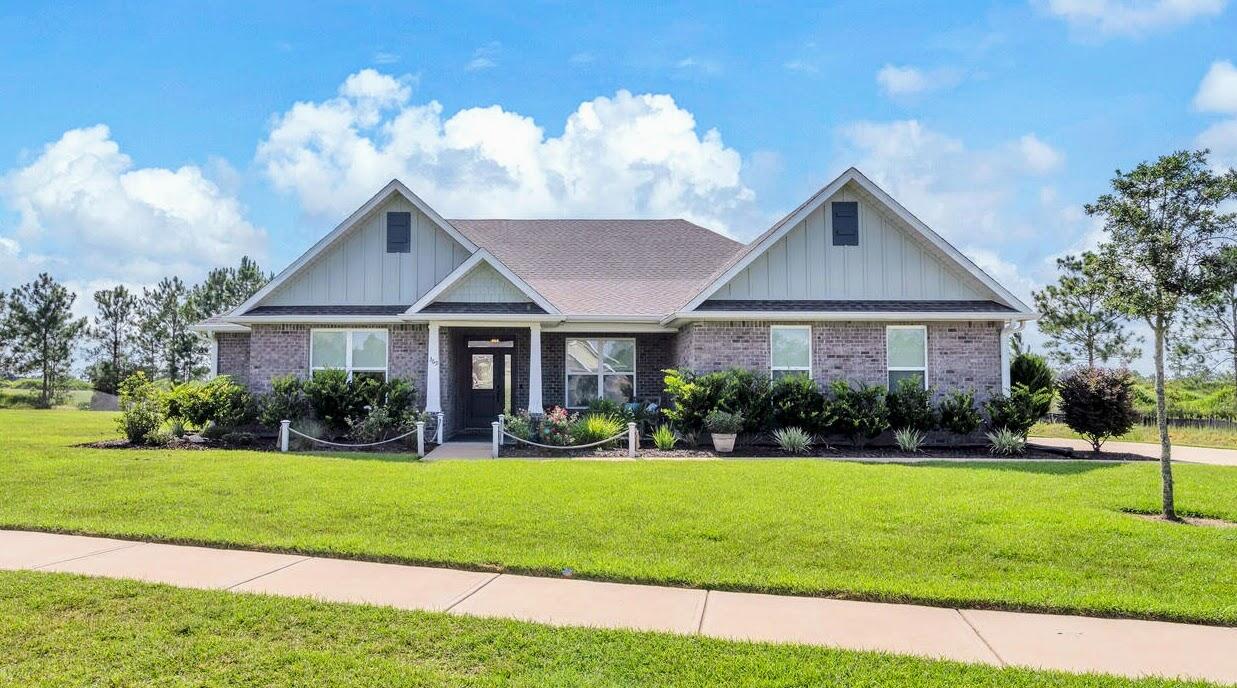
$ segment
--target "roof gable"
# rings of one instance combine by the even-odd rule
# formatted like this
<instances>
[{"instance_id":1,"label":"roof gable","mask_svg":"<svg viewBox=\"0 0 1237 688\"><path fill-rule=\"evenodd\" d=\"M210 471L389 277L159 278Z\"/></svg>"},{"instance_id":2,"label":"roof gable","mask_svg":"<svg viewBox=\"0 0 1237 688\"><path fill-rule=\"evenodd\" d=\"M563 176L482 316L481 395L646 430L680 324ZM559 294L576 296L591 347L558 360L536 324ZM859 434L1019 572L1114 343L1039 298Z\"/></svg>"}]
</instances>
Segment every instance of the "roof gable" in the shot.
<instances>
[{"instance_id":1,"label":"roof gable","mask_svg":"<svg viewBox=\"0 0 1237 688\"><path fill-rule=\"evenodd\" d=\"M559 313L558 309L535 289L485 249L480 249L407 309L409 315L434 310L428 306L445 303L533 303L546 313L553 314Z\"/></svg>"},{"instance_id":2,"label":"roof gable","mask_svg":"<svg viewBox=\"0 0 1237 688\"><path fill-rule=\"evenodd\" d=\"M996 300L1023 314L1031 311L1028 307L858 171L852 167L748 245L716 273L701 290L679 310L694 311L706 300L737 299L927 299ZM832 246L828 203L833 200L856 201L860 203L860 246Z\"/></svg>"}]
</instances>

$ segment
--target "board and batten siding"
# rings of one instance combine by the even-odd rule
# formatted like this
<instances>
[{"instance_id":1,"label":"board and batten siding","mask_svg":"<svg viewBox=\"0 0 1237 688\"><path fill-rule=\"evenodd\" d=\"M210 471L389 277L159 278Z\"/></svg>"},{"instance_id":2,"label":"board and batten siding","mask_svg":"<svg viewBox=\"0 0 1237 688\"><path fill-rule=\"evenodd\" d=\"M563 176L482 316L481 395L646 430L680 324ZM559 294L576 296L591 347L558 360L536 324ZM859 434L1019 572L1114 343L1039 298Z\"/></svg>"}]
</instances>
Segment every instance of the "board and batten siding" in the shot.
<instances>
[{"instance_id":1,"label":"board and batten siding","mask_svg":"<svg viewBox=\"0 0 1237 688\"><path fill-rule=\"evenodd\" d=\"M961 300L983 300L997 298L990 290L972 277L948 266L948 259L932 247L912 237L913 230L893 215L880 212L872 202L845 187L814 211L709 298L721 300L770 299L855 300L895 299L902 300L956 299ZM833 246L831 205L832 201L857 201L859 210L859 246Z\"/></svg>"},{"instance_id":2,"label":"board and batten siding","mask_svg":"<svg viewBox=\"0 0 1237 688\"><path fill-rule=\"evenodd\" d=\"M435 299L436 302L497 303L523 303L531 301L523 292L488 263L481 262L476 265L464 276Z\"/></svg>"},{"instance_id":3,"label":"board and batten siding","mask_svg":"<svg viewBox=\"0 0 1237 688\"><path fill-rule=\"evenodd\" d=\"M261 301L260 305L408 305L420 298L469 257L470 252L403 197L395 197L379 207L349 232ZM386 213L399 211L411 212L411 251L407 253L386 253Z\"/></svg>"}]
</instances>

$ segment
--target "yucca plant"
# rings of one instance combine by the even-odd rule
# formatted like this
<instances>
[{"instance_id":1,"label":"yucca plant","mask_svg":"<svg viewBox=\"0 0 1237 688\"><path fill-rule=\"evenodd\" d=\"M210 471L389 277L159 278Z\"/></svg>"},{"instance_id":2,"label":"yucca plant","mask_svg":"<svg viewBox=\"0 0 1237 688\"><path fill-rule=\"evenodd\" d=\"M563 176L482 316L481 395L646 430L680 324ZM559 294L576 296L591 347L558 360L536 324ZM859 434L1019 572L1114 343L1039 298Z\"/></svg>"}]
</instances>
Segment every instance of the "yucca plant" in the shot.
<instances>
[{"instance_id":1,"label":"yucca plant","mask_svg":"<svg viewBox=\"0 0 1237 688\"><path fill-rule=\"evenodd\" d=\"M986 434L990 444L990 452L997 455L1011 456L1025 454L1026 446L1026 438L1017 432L1003 427Z\"/></svg>"},{"instance_id":2,"label":"yucca plant","mask_svg":"<svg viewBox=\"0 0 1237 688\"><path fill-rule=\"evenodd\" d=\"M895 431L894 438L897 445L903 452L914 453L919 452L926 438L923 432L913 428L905 427Z\"/></svg>"},{"instance_id":3,"label":"yucca plant","mask_svg":"<svg viewBox=\"0 0 1237 688\"><path fill-rule=\"evenodd\" d=\"M779 448L786 452L793 454L805 454L809 452L812 446L813 436L801 428L792 426L774 431L772 435Z\"/></svg>"},{"instance_id":4,"label":"yucca plant","mask_svg":"<svg viewBox=\"0 0 1237 688\"><path fill-rule=\"evenodd\" d=\"M669 425L660 425L653 431L652 436L653 441L657 449L664 451L673 450L679 440L678 436Z\"/></svg>"}]
</instances>

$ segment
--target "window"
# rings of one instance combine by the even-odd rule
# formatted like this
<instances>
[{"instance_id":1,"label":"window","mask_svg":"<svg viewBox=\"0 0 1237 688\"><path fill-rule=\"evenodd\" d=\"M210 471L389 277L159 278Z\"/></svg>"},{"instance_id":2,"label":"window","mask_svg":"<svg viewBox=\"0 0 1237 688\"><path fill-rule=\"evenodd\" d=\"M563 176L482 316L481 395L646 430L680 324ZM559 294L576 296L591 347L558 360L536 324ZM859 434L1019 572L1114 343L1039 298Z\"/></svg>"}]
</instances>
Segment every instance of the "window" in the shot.
<instances>
[{"instance_id":1,"label":"window","mask_svg":"<svg viewBox=\"0 0 1237 688\"><path fill-rule=\"evenodd\" d=\"M859 246L859 229L858 202L832 202L832 222L833 246Z\"/></svg>"},{"instance_id":2,"label":"window","mask_svg":"<svg viewBox=\"0 0 1237 688\"><path fill-rule=\"evenodd\" d=\"M771 376L774 380L789 375L811 376L811 326L771 326L770 331L770 348Z\"/></svg>"},{"instance_id":3,"label":"window","mask_svg":"<svg viewBox=\"0 0 1237 688\"><path fill-rule=\"evenodd\" d=\"M890 390L895 389L901 379L916 378L926 389L927 381L927 356L926 327L921 325L912 326L888 326L887 331L887 350L888 384Z\"/></svg>"},{"instance_id":4,"label":"window","mask_svg":"<svg viewBox=\"0 0 1237 688\"><path fill-rule=\"evenodd\" d=\"M568 408L584 408L594 399L605 398L622 403L629 402L635 394L636 348L635 339L568 339L566 343L566 403Z\"/></svg>"},{"instance_id":5,"label":"window","mask_svg":"<svg viewBox=\"0 0 1237 688\"><path fill-rule=\"evenodd\" d=\"M387 220L387 253L411 253L411 212L388 212L386 216Z\"/></svg>"},{"instance_id":6,"label":"window","mask_svg":"<svg viewBox=\"0 0 1237 688\"><path fill-rule=\"evenodd\" d=\"M388 333L383 329L348 330L344 329L316 329L311 331L310 352L311 371L338 369L347 371L349 378L369 377L385 381L387 375Z\"/></svg>"}]
</instances>

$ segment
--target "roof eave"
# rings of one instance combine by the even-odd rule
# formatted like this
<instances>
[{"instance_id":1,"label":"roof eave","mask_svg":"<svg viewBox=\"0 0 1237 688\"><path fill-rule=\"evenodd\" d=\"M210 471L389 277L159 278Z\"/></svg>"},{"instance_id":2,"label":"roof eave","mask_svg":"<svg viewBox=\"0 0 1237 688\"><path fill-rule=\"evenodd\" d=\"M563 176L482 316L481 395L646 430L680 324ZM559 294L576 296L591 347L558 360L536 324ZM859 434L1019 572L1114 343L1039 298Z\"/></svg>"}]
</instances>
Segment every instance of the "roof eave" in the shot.
<instances>
[{"instance_id":1,"label":"roof eave","mask_svg":"<svg viewBox=\"0 0 1237 688\"><path fill-rule=\"evenodd\" d=\"M994 312L990 311L914 311L891 312L870 311L679 311L663 318L661 324L710 320L743 321L748 320L814 321L1024 321L1039 319L1039 313L1027 311Z\"/></svg>"}]
</instances>

